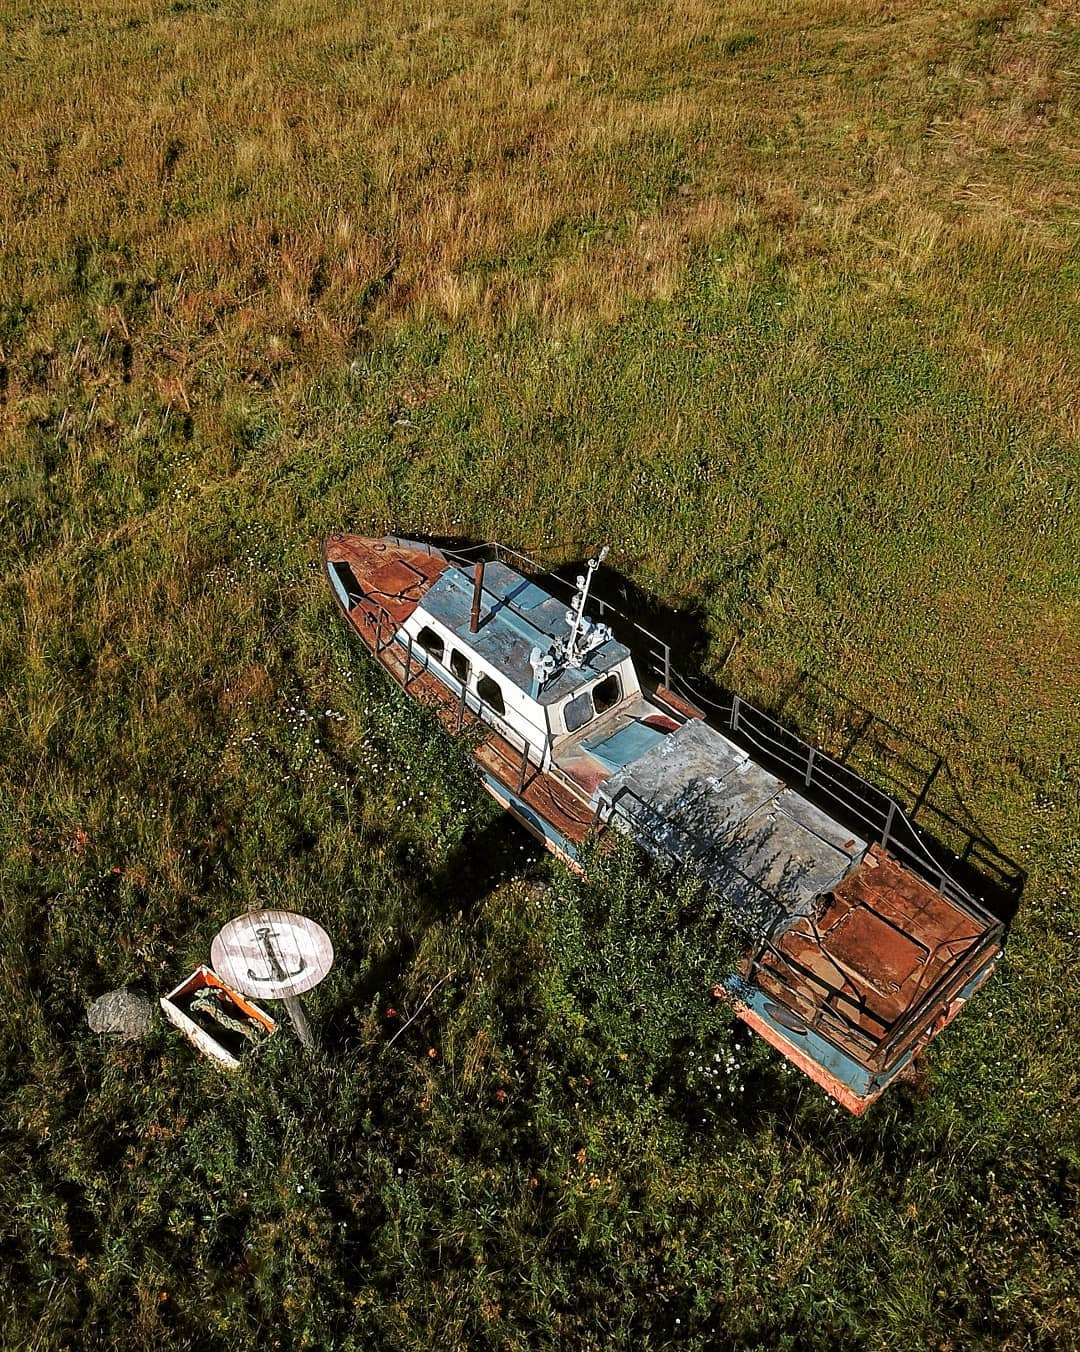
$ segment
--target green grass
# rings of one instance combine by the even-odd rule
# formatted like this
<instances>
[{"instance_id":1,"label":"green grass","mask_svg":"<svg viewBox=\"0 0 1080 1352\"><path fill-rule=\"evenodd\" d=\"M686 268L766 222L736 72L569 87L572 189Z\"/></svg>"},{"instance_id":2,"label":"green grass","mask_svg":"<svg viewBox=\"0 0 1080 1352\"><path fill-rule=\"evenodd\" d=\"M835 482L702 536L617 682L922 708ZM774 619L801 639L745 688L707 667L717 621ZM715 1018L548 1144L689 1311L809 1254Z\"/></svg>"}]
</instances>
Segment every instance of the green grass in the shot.
<instances>
[{"instance_id":1,"label":"green grass","mask_svg":"<svg viewBox=\"0 0 1080 1352\"><path fill-rule=\"evenodd\" d=\"M0 425L2 436L0 815L0 1341L6 1347L439 1347L1041 1348L1077 1346L1078 1071L1077 492L1071 41L1063 9L812 6L764 18L757 9L602 12L567 3L537 11L116 5L3 11L0 96L13 139L0 171ZM802 669L946 755L963 802L1030 879L998 973L926 1055L918 1085L891 1092L859 1123L727 1020L708 994L727 952L708 899L620 854L582 883L541 855L480 792L467 755L397 693L347 637L318 571L319 537L337 528L501 538L561 562L608 541L614 569L687 620L706 670L750 697L776 702ZM202 960L220 923L264 901L310 913L332 933L339 961L308 1003L326 1050L309 1063L286 1033L227 1080L164 1028L134 1049L99 1042L83 1021L90 1000L121 983L163 993ZM845 716L825 703L787 709L805 731L823 736ZM418 1021L388 1041L444 976Z\"/></svg>"}]
</instances>

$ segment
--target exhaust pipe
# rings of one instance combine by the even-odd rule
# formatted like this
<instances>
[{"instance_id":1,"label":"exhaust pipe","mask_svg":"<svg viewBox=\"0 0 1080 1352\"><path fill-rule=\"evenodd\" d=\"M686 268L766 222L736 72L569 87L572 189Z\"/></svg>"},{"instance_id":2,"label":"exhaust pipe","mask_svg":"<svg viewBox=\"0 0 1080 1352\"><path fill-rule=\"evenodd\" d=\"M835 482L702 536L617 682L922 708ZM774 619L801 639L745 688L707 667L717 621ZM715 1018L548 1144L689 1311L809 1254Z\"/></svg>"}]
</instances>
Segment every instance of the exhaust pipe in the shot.
<instances>
[{"instance_id":1,"label":"exhaust pipe","mask_svg":"<svg viewBox=\"0 0 1080 1352\"><path fill-rule=\"evenodd\" d=\"M480 626L480 614L485 564L481 561L476 564L473 597L470 624L470 632L476 634Z\"/></svg>"}]
</instances>

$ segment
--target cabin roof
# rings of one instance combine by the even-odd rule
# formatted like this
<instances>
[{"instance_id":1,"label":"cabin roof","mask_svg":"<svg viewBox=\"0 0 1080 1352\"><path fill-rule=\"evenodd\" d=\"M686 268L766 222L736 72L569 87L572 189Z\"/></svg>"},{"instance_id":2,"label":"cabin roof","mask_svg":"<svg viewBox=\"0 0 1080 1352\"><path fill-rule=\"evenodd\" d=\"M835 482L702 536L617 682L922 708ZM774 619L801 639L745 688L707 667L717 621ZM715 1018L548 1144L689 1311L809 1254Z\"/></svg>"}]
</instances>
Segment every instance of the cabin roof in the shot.
<instances>
[{"instance_id":1,"label":"cabin roof","mask_svg":"<svg viewBox=\"0 0 1080 1352\"><path fill-rule=\"evenodd\" d=\"M534 681L529 657L534 646L548 653L554 640L567 635L566 613L568 606L519 573L498 561L485 566L479 632L470 633L474 577L456 567L450 567L427 590L417 611L441 622L460 642L464 649L473 651L518 688L530 692ZM546 684L537 698L540 705L552 706L630 657L629 649L612 638L589 654L582 668L566 668Z\"/></svg>"}]
</instances>

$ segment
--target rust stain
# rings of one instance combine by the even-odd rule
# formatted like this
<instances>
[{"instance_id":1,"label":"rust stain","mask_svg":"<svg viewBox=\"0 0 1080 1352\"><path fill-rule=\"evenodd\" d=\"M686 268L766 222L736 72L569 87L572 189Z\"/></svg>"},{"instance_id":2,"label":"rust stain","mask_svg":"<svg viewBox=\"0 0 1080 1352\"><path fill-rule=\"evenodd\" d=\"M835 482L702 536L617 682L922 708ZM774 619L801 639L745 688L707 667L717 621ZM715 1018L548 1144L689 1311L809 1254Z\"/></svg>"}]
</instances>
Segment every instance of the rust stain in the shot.
<instances>
[{"instance_id":1,"label":"rust stain","mask_svg":"<svg viewBox=\"0 0 1080 1352\"><path fill-rule=\"evenodd\" d=\"M662 685L658 685L654 692L660 699L664 703L685 717L693 719L704 719L703 711L686 699L674 691Z\"/></svg>"},{"instance_id":2,"label":"rust stain","mask_svg":"<svg viewBox=\"0 0 1080 1352\"><path fill-rule=\"evenodd\" d=\"M325 547L326 567L333 569L350 596L349 617L361 633L375 632L381 615L388 616L394 629L399 627L413 612L426 591L448 566L445 560L405 546L359 536L335 535L328 538Z\"/></svg>"},{"instance_id":3,"label":"rust stain","mask_svg":"<svg viewBox=\"0 0 1080 1352\"><path fill-rule=\"evenodd\" d=\"M817 914L793 919L761 952L754 966L756 984L779 1006L819 1030L864 1066L881 1069L892 1063L942 1016L951 1017L957 992L971 978L985 954L985 941L997 928L994 920L978 918L903 868L878 846L872 846L864 860L823 899Z\"/></svg>"},{"instance_id":4,"label":"rust stain","mask_svg":"<svg viewBox=\"0 0 1080 1352\"><path fill-rule=\"evenodd\" d=\"M839 965L861 977L884 996L896 991L928 960L929 952L924 944L907 936L874 911L862 904L844 913L823 938L822 946Z\"/></svg>"}]
</instances>

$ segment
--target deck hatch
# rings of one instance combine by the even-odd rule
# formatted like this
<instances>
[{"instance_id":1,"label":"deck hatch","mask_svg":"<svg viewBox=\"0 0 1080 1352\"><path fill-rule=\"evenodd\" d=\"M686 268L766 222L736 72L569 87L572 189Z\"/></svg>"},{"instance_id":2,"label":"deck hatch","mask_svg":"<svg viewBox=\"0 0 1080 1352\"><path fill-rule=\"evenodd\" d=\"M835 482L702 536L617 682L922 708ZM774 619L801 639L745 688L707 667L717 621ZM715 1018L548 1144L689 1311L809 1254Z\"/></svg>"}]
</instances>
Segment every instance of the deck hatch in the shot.
<instances>
[{"instance_id":1,"label":"deck hatch","mask_svg":"<svg viewBox=\"0 0 1080 1352\"><path fill-rule=\"evenodd\" d=\"M423 575L406 561L401 559L392 559L383 565L372 570L369 576L370 592L384 596L399 596L425 581Z\"/></svg>"},{"instance_id":2,"label":"deck hatch","mask_svg":"<svg viewBox=\"0 0 1080 1352\"><path fill-rule=\"evenodd\" d=\"M903 932L875 911L864 905L859 905L842 916L822 938L822 948L836 961L849 970L857 974L883 994L899 991L906 981L925 965L930 951L926 946Z\"/></svg>"},{"instance_id":3,"label":"deck hatch","mask_svg":"<svg viewBox=\"0 0 1080 1352\"><path fill-rule=\"evenodd\" d=\"M340 584L350 606L357 604L363 597L364 593L356 577L350 564L346 562L336 561L330 565Z\"/></svg>"}]
</instances>

